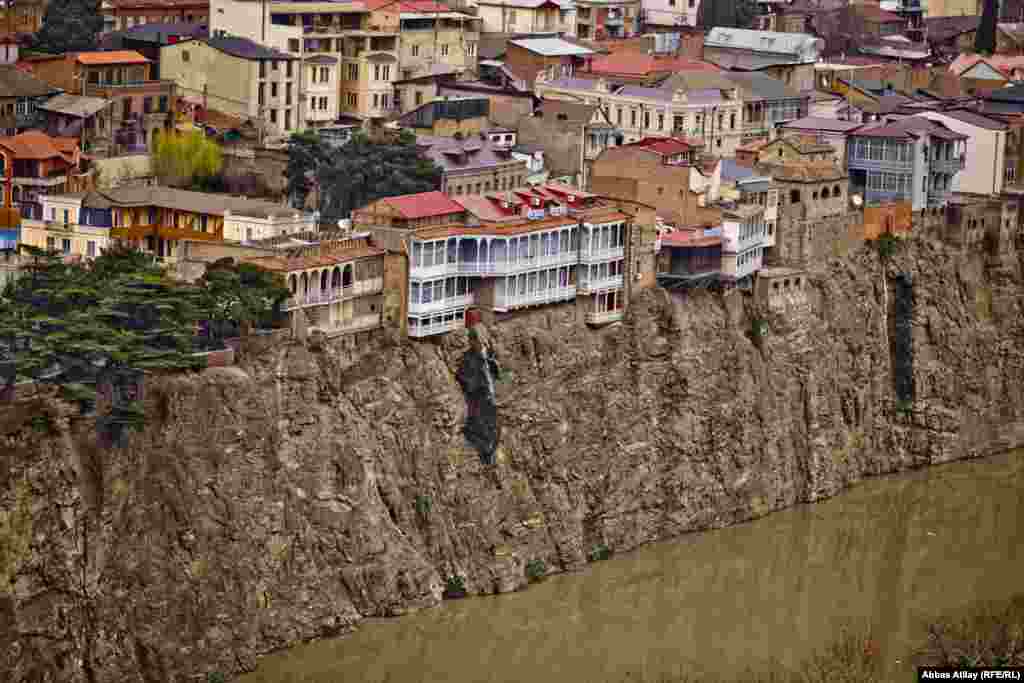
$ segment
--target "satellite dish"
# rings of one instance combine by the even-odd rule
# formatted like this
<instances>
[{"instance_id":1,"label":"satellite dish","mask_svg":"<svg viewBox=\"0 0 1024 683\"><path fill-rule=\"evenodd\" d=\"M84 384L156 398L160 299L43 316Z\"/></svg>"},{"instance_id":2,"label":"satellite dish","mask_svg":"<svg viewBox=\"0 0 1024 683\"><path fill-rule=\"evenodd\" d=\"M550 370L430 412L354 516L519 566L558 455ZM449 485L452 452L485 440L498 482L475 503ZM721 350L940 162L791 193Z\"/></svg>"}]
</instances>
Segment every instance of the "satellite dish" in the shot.
<instances>
[{"instance_id":1,"label":"satellite dish","mask_svg":"<svg viewBox=\"0 0 1024 683\"><path fill-rule=\"evenodd\" d=\"M863 199L861 195L851 195L851 200L855 207L860 207L863 205Z\"/></svg>"}]
</instances>

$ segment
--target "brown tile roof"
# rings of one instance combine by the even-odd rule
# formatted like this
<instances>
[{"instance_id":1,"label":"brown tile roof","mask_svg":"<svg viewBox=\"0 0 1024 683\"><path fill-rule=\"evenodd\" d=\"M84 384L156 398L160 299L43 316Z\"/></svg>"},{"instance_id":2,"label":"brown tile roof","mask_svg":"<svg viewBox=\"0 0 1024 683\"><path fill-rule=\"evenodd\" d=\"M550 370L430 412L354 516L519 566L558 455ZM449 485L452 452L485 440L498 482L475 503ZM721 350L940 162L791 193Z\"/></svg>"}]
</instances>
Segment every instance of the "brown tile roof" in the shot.
<instances>
[{"instance_id":1,"label":"brown tile roof","mask_svg":"<svg viewBox=\"0 0 1024 683\"><path fill-rule=\"evenodd\" d=\"M714 64L689 58L661 57L635 52L616 52L609 55L594 58L590 66L590 72L596 74L635 76L645 76L658 73L673 73L683 71L694 71L721 72L720 68Z\"/></svg>"},{"instance_id":2,"label":"brown tile roof","mask_svg":"<svg viewBox=\"0 0 1024 683\"><path fill-rule=\"evenodd\" d=\"M0 137L0 145L10 150L18 159L42 160L60 157L71 163L72 159L67 157L73 155L78 146L78 138L54 138L39 130L30 130L11 137Z\"/></svg>"},{"instance_id":3,"label":"brown tile roof","mask_svg":"<svg viewBox=\"0 0 1024 683\"><path fill-rule=\"evenodd\" d=\"M321 245L319 254L312 254L296 256L280 256L248 257L241 260L267 270L278 272L285 272L303 270L319 267L327 267L362 258L375 257L384 255L386 250L370 245L365 241L345 240L345 242L355 242L350 245L337 245L327 244Z\"/></svg>"},{"instance_id":4,"label":"brown tile roof","mask_svg":"<svg viewBox=\"0 0 1024 683\"><path fill-rule=\"evenodd\" d=\"M121 51L97 52L82 52L77 55L76 60L79 64L94 65L125 64L131 64L148 63L151 61L138 52L133 50L119 50Z\"/></svg>"},{"instance_id":5,"label":"brown tile roof","mask_svg":"<svg viewBox=\"0 0 1024 683\"><path fill-rule=\"evenodd\" d=\"M294 216L303 212L274 202L221 194L197 192L161 186L121 186L95 194L115 206L153 206L210 215L223 215L227 210L236 215L261 218Z\"/></svg>"},{"instance_id":6,"label":"brown tile roof","mask_svg":"<svg viewBox=\"0 0 1024 683\"><path fill-rule=\"evenodd\" d=\"M814 182L838 180L848 177L847 173L835 163L821 162L811 162L802 161L779 164L764 163L759 165L759 171L770 174L774 180L801 182Z\"/></svg>"}]
</instances>

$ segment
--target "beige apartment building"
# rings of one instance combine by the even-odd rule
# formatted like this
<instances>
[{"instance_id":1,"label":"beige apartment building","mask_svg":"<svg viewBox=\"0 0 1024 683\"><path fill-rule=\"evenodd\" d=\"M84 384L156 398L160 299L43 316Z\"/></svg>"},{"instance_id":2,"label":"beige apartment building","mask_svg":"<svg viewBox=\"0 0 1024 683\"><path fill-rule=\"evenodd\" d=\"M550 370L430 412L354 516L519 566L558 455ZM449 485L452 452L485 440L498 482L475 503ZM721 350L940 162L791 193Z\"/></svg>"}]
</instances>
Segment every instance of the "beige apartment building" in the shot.
<instances>
[{"instance_id":1,"label":"beige apartment building","mask_svg":"<svg viewBox=\"0 0 1024 683\"><path fill-rule=\"evenodd\" d=\"M288 54L259 45L248 39L231 36L214 36L208 39L195 39L161 47L161 66L164 77L177 83L183 97L205 100L207 108L242 117L261 121L270 134L284 136L302 129L298 103L298 77L297 59Z\"/></svg>"},{"instance_id":2,"label":"beige apartment building","mask_svg":"<svg viewBox=\"0 0 1024 683\"><path fill-rule=\"evenodd\" d=\"M443 72L476 71L482 19L478 17L452 10L448 6L429 0L370 0L366 5L371 9L370 24L395 31L399 34L399 60L400 78L407 79Z\"/></svg>"},{"instance_id":3,"label":"beige apartment building","mask_svg":"<svg viewBox=\"0 0 1024 683\"><path fill-rule=\"evenodd\" d=\"M532 33L536 32L555 33L572 36L576 36L576 13L575 6L567 0L477 0L477 12L482 22L483 31L491 33Z\"/></svg>"}]
</instances>

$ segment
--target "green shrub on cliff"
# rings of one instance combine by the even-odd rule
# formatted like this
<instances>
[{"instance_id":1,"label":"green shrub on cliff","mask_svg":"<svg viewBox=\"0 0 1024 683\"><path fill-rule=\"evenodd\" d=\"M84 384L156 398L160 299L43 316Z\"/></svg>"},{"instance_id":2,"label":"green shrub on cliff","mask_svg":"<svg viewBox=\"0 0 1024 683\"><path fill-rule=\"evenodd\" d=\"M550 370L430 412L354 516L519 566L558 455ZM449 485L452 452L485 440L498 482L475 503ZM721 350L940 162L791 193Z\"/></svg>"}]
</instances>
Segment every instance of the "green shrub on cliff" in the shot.
<instances>
[{"instance_id":1,"label":"green shrub on cliff","mask_svg":"<svg viewBox=\"0 0 1024 683\"><path fill-rule=\"evenodd\" d=\"M541 559L535 559L528 562L525 567L525 574L530 583L535 583L541 581L545 576L547 572L547 567L545 562Z\"/></svg>"}]
</instances>

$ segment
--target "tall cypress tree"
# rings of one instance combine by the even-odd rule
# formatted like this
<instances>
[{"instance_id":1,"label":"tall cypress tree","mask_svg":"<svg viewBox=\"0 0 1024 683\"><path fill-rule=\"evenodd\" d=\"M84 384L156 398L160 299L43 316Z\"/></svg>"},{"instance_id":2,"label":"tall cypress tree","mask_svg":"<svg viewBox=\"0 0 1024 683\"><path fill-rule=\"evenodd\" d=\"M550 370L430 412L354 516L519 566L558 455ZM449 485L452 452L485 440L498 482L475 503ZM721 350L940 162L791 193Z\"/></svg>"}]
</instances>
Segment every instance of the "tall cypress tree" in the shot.
<instances>
[{"instance_id":1,"label":"tall cypress tree","mask_svg":"<svg viewBox=\"0 0 1024 683\"><path fill-rule=\"evenodd\" d=\"M998 14L998 0L984 0L983 14L980 23L976 32L975 49L976 53L989 54L994 54L996 47L996 34Z\"/></svg>"}]
</instances>

